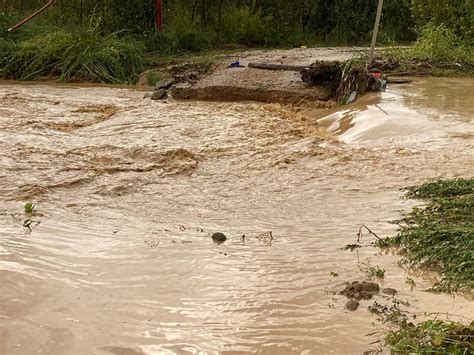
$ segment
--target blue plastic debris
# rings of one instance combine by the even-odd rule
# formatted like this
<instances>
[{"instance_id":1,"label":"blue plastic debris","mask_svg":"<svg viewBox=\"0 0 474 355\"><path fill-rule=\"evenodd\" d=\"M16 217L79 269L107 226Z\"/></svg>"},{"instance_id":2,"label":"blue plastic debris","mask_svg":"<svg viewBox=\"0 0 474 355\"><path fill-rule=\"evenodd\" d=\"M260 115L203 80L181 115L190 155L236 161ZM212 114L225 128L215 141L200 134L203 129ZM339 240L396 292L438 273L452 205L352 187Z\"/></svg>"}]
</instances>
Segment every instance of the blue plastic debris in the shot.
<instances>
[{"instance_id":1,"label":"blue plastic debris","mask_svg":"<svg viewBox=\"0 0 474 355\"><path fill-rule=\"evenodd\" d=\"M239 61L234 61L236 62L233 62L227 67L230 68L244 67L245 66L241 65Z\"/></svg>"}]
</instances>

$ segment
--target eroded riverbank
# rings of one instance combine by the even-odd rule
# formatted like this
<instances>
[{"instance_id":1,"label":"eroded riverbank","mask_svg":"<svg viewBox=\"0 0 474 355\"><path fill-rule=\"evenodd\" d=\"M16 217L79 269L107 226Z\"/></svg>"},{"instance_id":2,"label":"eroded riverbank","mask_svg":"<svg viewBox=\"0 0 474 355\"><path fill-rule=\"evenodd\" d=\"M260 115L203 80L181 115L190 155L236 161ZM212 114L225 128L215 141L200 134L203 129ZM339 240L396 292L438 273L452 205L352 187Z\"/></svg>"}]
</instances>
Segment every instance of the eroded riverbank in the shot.
<instances>
[{"instance_id":1,"label":"eroded riverbank","mask_svg":"<svg viewBox=\"0 0 474 355\"><path fill-rule=\"evenodd\" d=\"M331 294L342 289L344 281L365 278L357 260L387 269L383 285L399 289L399 298L410 302L410 312L447 312L474 318L473 304L463 298L425 293L431 281L412 275L418 285L413 290L405 283L407 274L395 264L399 257L378 254L376 249L363 248L354 254L340 249L353 241L359 226L365 223L382 236L393 234L396 227L388 223L413 203L402 199L400 188L437 177L467 176L473 171L472 80L426 78L405 86L391 87L387 93L364 97L358 104L336 111L300 110L299 114L279 105L185 102L157 103L142 99L142 92L113 88L0 85L0 210L6 213L0 217L1 351L8 354L161 353L226 353L359 353L372 347L382 326L366 311L367 301L354 313L345 312L345 297ZM24 201L36 202L42 223L30 234L25 234L21 217L9 214L21 212ZM216 247L207 235L218 230L232 236L229 242ZM253 237L270 230L275 238L270 246ZM318 129L318 120L329 132ZM251 237L243 244L241 234Z\"/></svg>"}]
</instances>

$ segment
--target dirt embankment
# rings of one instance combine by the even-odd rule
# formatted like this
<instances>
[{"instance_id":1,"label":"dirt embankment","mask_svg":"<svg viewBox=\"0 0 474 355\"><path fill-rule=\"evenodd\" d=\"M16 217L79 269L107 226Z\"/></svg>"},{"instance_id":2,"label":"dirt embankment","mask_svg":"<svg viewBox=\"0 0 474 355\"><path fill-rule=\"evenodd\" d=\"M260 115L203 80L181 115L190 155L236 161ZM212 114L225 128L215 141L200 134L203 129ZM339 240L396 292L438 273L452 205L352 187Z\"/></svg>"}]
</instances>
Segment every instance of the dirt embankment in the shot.
<instances>
[{"instance_id":1,"label":"dirt embankment","mask_svg":"<svg viewBox=\"0 0 474 355\"><path fill-rule=\"evenodd\" d=\"M316 60L346 60L365 52L366 48L297 48L299 49L285 50L253 51L236 53L216 58L212 66L205 66L208 70L202 71L202 60L190 60L196 64L196 70L192 66L170 65L157 70L163 74L163 71L174 76L178 75L178 84L172 88L172 96L177 99L194 100L227 101L255 101L275 103L295 104L305 102L317 103L321 108L328 108L334 105L331 88L326 86L309 86L302 81L300 71L266 70L249 67L249 63L259 62L297 66L308 66ZM237 61L241 64L237 67L230 67L230 64ZM179 68L184 68L184 72L179 72ZM141 83L146 81L144 76Z\"/></svg>"}]
</instances>

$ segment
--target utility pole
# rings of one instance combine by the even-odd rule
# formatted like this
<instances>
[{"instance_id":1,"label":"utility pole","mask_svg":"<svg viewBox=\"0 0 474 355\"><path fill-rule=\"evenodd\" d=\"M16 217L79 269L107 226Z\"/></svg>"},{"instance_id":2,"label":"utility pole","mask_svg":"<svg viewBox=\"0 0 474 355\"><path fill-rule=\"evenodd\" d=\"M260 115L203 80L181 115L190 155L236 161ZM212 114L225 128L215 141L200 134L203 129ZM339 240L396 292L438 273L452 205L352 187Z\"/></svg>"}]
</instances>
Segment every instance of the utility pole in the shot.
<instances>
[{"instance_id":1,"label":"utility pole","mask_svg":"<svg viewBox=\"0 0 474 355\"><path fill-rule=\"evenodd\" d=\"M155 0L156 4L155 18L155 22L156 30L161 32L163 29L164 18L163 17L163 7L162 0Z\"/></svg>"},{"instance_id":2,"label":"utility pole","mask_svg":"<svg viewBox=\"0 0 474 355\"><path fill-rule=\"evenodd\" d=\"M383 0L379 0L378 2L378 6L375 24L373 32L371 47L370 51L368 65L372 64L374 57L374 53L377 39L380 22L382 12L383 4Z\"/></svg>"}]
</instances>

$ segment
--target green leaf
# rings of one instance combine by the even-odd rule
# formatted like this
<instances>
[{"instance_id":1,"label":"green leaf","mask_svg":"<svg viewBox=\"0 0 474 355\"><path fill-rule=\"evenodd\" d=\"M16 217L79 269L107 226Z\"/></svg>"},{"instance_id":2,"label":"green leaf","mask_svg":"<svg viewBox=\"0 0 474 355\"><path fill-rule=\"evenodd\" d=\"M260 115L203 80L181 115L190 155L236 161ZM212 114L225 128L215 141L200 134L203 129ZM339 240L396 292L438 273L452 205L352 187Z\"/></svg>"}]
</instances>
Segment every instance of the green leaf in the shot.
<instances>
[{"instance_id":1,"label":"green leaf","mask_svg":"<svg viewBox=\"0 0 474 355\"><path fill-rule=\"evenodd\" d=\"M24 205L24 207L25 213L30 214L32 214L35 208L35 205L33 203L29 202Z\"/></svg>"}]
</instances>

